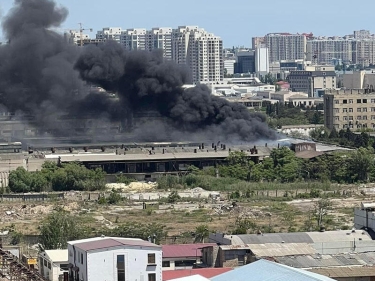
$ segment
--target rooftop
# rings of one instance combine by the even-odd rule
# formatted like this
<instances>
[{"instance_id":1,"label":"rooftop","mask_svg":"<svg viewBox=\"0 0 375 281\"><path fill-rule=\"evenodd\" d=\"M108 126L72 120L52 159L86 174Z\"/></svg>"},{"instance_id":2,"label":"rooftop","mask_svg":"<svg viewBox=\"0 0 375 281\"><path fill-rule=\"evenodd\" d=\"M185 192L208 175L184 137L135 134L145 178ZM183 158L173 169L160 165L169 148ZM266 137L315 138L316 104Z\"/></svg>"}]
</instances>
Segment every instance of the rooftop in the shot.
<instances>
[{"instance_id":1,"label":"rooftop","mask_svg":"<svg viewBox=\"0 0 375 281\"><path fill-rule=\"evenodd\" d=\"M195 244L178 244L166 245L162 245L163 257L164 258L171 258L190 257L201 257L202 255L200 248L201 249L205 247L211 246L215 246L218 244L214 243L199 243Z\"/></svg>"},{"instance_id":2,"label":"rooftop","mask_svg":"<svg viewBox=\"0 0 375 281\"><path fill-rule=\"evenodd\" d=\"M206 278L211 278L229 271L233 269L231 268L199 268L197 269L193 269L175 270L171 270L163 271L163 276L162 281L167 281L172 279L190 276L199 274L200 275Z\"/></svg>"},{"instance_id":3,"label":"rooftop","mask_svg":"<svg viewBox=\"0 0 375 281\"><path fill-rule=\"evenodd\" d=\"M238 246L224 245L220 248L224 250L241 249L250 249L253 254L258 257L272 257L283 256L298 255L302 255L315 254L316 250L310 245L306 243L288 243L286 244L271 243L267 244L260 244L246 245Z\"/></svg>"},{"instance_id":4,"label":"rooftop","mask_svg":"<svg viewBox=\"0 0 375 281\"><path fill-rule=\"evenodd\" d=\"M161 248L161 246L155 244L141 239L129 238L124 238L104 237L99 237L97 238L80 240L68 242L68 244L72 244L77 247L85 251L90 251L110 248L125 247L123 246L132 247L144 247Z\"/></svg>"},{"instance_id":5,"label":"rooftop","mask_svg":"<svg viewBox=\"0 0 375 281\"><path fill-rule=\"evenodd\" d=\"M278 243L311 243L334 242L342 242L357 240L361 237L361 240L372 240L370 236L366 231L362 230L356 230L353 232L350 230L334 230L336 231L314 232L306 232L284 233L268 233L260 235L256 234L230 235L226 235L225 238L231 239L233 245L255 244Z\"/></svg>"},{"instance_id":6,"label":"rooftop","mask_svg":"<svg viewBox=\"0 0 375 281\"><path fill-rule=\"evenodd\" d=\"M361 266L354 266L352 267L337 267L321 268L317 268L309 269L309 271L326 276L329 276L333 278L343 278L364 277L371 277L375 276L375 267Z\"/></svg>"},{"instance_id":7,"label":"rooftop","mask_svg":"<svg viewBox=\"0 0 375 281\"><path fill-rule=\"evenodd\" d=\"M170 279L170 281L210 281L210 280L200 275L191 275L193 276L189 276L175 279Z\"/></svg>"},{"instance_id":8,"label":"rooftop","mask_svg":"<svg viewBox=\"0 0 375 281\"><path fill-rule=\"evenodd\" d=\"M215 281L225 281L229 280L234 281L238 281L249 280L250 275L252 280L263 281L269 280L276 281L302 281L300 280L309 281L334 281L331 278L311 272L299 269L294 268L269 261L265 260L257 261L228 272L215 277L210 280Z\"/></svg>"},{"instance_id":9,"label":"rooftop","mask_svg":"<svg viewBox=\"0 0 375 281\"><path fill-rule=\"evenodd\" d=\"M43 256L44 256L53 262L68 262L68 251L67 249L64 249L60 250L46 250L40 254L42 255Z\"/></svg>"}]
</instances>

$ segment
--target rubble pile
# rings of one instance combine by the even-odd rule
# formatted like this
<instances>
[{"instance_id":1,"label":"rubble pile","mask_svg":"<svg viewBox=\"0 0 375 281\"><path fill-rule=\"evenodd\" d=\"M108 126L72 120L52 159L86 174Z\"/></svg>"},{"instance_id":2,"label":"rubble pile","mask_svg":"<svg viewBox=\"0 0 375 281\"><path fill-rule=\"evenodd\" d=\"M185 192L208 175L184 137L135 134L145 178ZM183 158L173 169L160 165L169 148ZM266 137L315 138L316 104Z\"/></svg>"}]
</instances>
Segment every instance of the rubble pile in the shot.
<instances>
[{"instance_id":1,"label":"rubble pile","mask_svg":"<svg viewBox=\"0 0 375 281\"><path fill-rule=\"evenodd\" d=\"M218 206L213 207L213 210L212 214L215 215L222 215L227 214L234 217L243 218L252 218L254 219L263 218L270 215L269 213L264 212L259 209L255 209L253 208L240 206L235 202L231 203L225 203Z\"/></svg>"},{"instance_id":2,"label":"rubble pile","mask_svg":"<svg viewBox=\"0 0 375 281\"><path fill-rule=\"evenodd\" d=\"M44 216L50 214L54 210L55 206L51 204L51 205L21 204L10 205L0 206L0 223L15 221L13 220L26 220L33 219L40 216ZM79 210L79 205L76 201L63 206L63 209L67 211L72 212Z\"/></svg>"}]
</instances>

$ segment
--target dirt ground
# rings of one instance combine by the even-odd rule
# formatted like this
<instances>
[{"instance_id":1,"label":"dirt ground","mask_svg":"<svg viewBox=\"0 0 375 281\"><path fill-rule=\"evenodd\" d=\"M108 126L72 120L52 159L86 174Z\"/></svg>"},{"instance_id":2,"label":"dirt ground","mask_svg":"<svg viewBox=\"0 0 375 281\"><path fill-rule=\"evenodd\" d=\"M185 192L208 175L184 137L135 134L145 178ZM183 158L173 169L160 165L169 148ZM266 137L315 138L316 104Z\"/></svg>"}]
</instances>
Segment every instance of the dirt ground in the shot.
<instances>
[{"instance_id":1,"label":"dirt ground","mask_svg":"<svg viewBox=\"0 0 375 281\"><path fill-rule=\"evenodd\" d=\"M306 221L313 220L312 215L317 199L302 199L287 201L268 199L263 199L240 201L233 205L233 201L221 200L216 201L203 198L192 201L169 204L158 202L146 202L147 208L143 209L142 202L126 200L118 205L101 205L96 202L58 200L47 203L0 202L0 231L6 231L12 224L20 232L26 235L37 235L39 223L57 207L62 207L66 210L80 217L83 224L93 229L108 228L114 228L122 223L127 222L159 223L164 225L169 237L180 236L193 231L197 226L203 224L207 225L210 231L230 233L236 226L236 221L248 219L256 225L248 232L255 232L259 229L266 231L284 232L291 231L306 231ZM348 198L330 199L332 203L332 208L327 214L328 222L326 228L330 229L349 228L353 226L354 207L359 207L362 201L371 202L375 201L375 195L357 195ZM190 237L186 240L179 242L189 242Z\"/></svg>"}]
</instances>

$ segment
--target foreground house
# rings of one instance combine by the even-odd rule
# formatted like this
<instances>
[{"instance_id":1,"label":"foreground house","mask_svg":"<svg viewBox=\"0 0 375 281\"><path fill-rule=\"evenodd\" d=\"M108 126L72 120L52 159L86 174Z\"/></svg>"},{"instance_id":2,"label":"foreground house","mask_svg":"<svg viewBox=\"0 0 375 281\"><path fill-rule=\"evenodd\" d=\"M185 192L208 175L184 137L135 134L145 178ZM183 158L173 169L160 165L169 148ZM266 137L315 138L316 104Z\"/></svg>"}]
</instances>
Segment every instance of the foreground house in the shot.
<instances>
[{"instance_id":1,"label":"foreground house","mask_svg":"<svg viewBox=\"0 0 375 281\"><path fill-rule=\"evenodd\" d=\"M78 281L133 281L137 280L152 281L162 281L162 251L161 246L140 239L126 238L101 237L97 238L87 239L68 242L69 276L71 280Z\"/></svg>"}]
</instances>

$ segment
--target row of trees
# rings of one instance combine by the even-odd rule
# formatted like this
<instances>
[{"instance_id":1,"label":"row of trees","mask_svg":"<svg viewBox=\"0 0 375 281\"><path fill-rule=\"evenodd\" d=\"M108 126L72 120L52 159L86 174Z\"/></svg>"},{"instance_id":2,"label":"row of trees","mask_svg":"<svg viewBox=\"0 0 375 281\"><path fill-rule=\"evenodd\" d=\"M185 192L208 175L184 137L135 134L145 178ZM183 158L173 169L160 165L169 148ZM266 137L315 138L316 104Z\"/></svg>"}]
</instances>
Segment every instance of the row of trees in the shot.
<instances>
[{"instance_id":1,"label":"row of trees","mask_svg":"<svg viewBox=\"0 0 375 281\"><path fill-rule=\"evenodd\" d=\"M84 190L99 190L105 188L105 173L100 169L91 170L77 163L71 163L59 165L53 162L45 162L42 167L42 171L32 172L28 172L22 167L20 167L15 170L10 172L9 179L9 189L13 192L30 192L53 191Z\"/></svg>"},{"instance_id":2,"label":"row of trees","mask_svg":"<svg viewBox=\"0 0 375 281\"><path fill-rule=\"evenodd\" d=\"M324 122L322 113L318 107L311 108L303 105L299 106L294 106L294 104L290 102L288 103L280 103L272 104L269 102L264 102L265 111L269 117L269 125L274 128L279 127L286 125L291 125L314 124L323 124Z\"/></svg>"},{"instance_id":3,"label":"row of trees","mask_svg":"<svg viewBox=\"0 0 375 281\"><path fill-rule=\"evenodd\" d=\"M272 150L271 154L269 158L265 158L263 162L256 164L248 159L244 152L232 152L227 160L227 165L222 165L217 168L220 176L255 182L266 181L271 182L275 181L286 182L293 182L301 179L327 181L342 183L364 182L375 179L375 173L374 150L371 148L361 148L356 151L339 152L331 154L325 154L314 159L300 159L295 156L295 153L285 146L281 148ZM215 171L211 169L204 172L209 173L213 176Z\"/></svg>"},{"instance_id":4,"label":"row of trees","mask_svg":"<svg viewBox=\"0 0 375 281\"><path fill-rule=\"evenodd\" d=\"M330 131L326 128L322 127L314 130L310 132L310 136L315 140L329 142L345 146L355 147L358 148L362 147L367 148L371 147L375 148L375 139L366 132L356 133L352 132L348 127L346 130L342 129L338 132L334 129Z\"/></svg>"}]
</instances>

